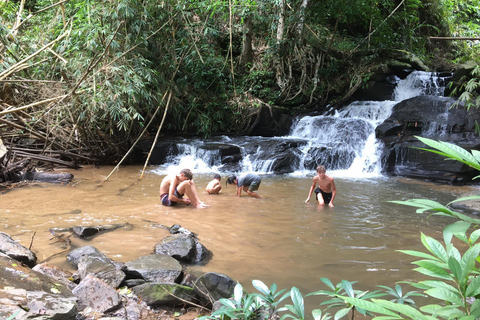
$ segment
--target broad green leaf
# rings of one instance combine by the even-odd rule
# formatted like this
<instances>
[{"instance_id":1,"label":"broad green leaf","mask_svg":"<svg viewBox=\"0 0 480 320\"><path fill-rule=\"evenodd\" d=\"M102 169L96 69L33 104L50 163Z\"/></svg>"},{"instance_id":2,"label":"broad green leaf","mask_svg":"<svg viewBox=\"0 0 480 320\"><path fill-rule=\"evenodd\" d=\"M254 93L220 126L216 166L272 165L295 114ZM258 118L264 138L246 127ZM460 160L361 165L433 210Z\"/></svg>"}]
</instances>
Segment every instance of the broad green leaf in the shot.
<instances>
[{"instance_id":1,"label":"broad green leaf","mask_svg":"<svg viewBox=\"0 0 480 320\"><path fill-rule=\"evenodd\" d=\"M480 244L476 244L468 249L464 254L461 261L465 273L461 276L466 277L475 267L476 260L479 256L480 252Z\"/></svg>"},{"instance_id":2,"label":"broad green leaf","mask_svg":"<svg viewBox=\"0 0 480 320\"><path fill-rule=\"evenodd\" d=\"M425 293L435 298L449 302L456 305L463 305L463 302L461 298L456 294L448 290L446 290L442 288L434 288L427 290Z\"/></svg>"},{"instance_id":3,"label":"broad green leaf","mask_svg":"<svg viewBox=\"0 0 480 320\"><path fill-rule=\"evenodd\" d=\"M312 317L313 315L314 320L321 320L322 318L322 310L318 309L314 309L312 312Z\"/></svg>"},{"instance_id":4,"label":"broad green leaf","mask_svg":"<svg viewBox=\"0 0 480 320\"><path fill-rule=\"evenodd\" d=\"M354 297L355 295L351 282L350 282L346 280L341 280L341 284L345 291L347 295L351 296L349 297Z\"/></svg>"},{"instance_id":5,"label":"broad green leaf","mask_svg":"<svg viewBox=\"0 0 480 320\"><path fill-rule=\"evenodd\" d=\"M271 292L270 291L268 288L262 281L258 280L253 280L252 283L253 286L260 292L265 295L267 295Z\"/></svg>"},{"instance_id":6,"label":"broad green leaf","mask_svg":"<svg viewBox=\"0 0 480 320\"><path fill-rule=\"evenodd\" d=\"M467 164L479 170L480 170L480 165L474 156L464 149L454 144L445 142L432 140L427 138L416 136L417 140L418 139L427 145L440 151L446 154L449 158L454 159ZM432 151L434 150L425 149L428 151Z\"/></svg>"},{"instance_id":7,"label":"broad green leaf","mask_svg":"<svg viewBox=\"0 0 480 320\"><path fill-rule=\"evenodd\" d=\"M420 281L419 283L424 285L428 287L424 288L426 290L430 289L431 288L442 288L453 292L457 292L459 290L453 286L443 281L433 280L428 280L424 281Z\"/></svg>"},{"instance_id":8,"label":"broad green leaf","mask_svg":"<svg viewBox=\"0 0 480 320\"><path fill-rule=\"evenodd\" d=\"M448 265L442 262L439 262L435 260L419 260L411 263L414 264L434 272L438 272L448 274L448 273L449 272L444 269L448 269Z\"/></svg>"},{"instance_id":9,"label":"broad green leaf","mask_svg":"<svg viewBox=\"0 0 480 320\"><path fill-rule=\"evenodd\" d=\"M441 243L433 238L427 236L422 233L421 238L422 242L427 249L437 257L443 261L443 262L447 262L448 258L447 252L445 250Z\"/></svg>"},{"instance_id":10,"label":"broad green leaf","mask_svg":"<svg viewBox=\"0 0 480 320\"><path fill-rule=\"evenodd\" d=\"M296 315L300 317L300 315L302 319L305 319L304 301L303 297L297 287L292 287L291 292L291 298L294 305L296 311Z\"/></svg>"},{"instance_id":11,"label":"broad green leaf","mask_svg":"<svg viewBox=\"0 0 480 320\"><path fill-rule=\"evenodd\" d=\"M394 311L398 312L408 317L415 319L423 319L427 320L427 316L424 315L416 309L410 306L403 304L398 304L390 301L377 299L372 299L372 302L380 306L388 309Z\"/></svg>"},{"instance_id":12,"label":"broad green leaf","mask_svg":"<svg viewBox=\"0 0 480 320\"><path fill-rule=\"evenodd\" d=\"M234 289L234 298L237 306L239 307L241 305L241 301L243 296L243 288L241 284L239 283L237 283Z\"/></svg>"},{"instance_id":13,"label":"broad green leaf","mask_svg":"<svg viewBox=\"0 0 480 320\"><path fill-rule=\"evenodd\" d=\"M432 305L426 305L419 308L421 311L427 313L432 314L436 314L436 312L442 308L442 306L434 304L430 304Z\"/></svg>"},{"instance_id":14,"label":"broad green leaf","mask_svg":"<svg viewBox=\"0 0 480 320\"><path fill-rule=\"evenodd\" d=\"M435 260L441 261L440 259L434 256L427 253L422 252L418 251L410 250L396 250L399 252L413 256Z\"/></svg>"},{"instance_id":15,"label":"broad green leaf","mask_svg":"<svg viewBox=\"0 0 480 320\"><path fill-rule=\"evenodd\" d=\"M473 200L480 200L480 196L476 195L472 196L458 198L448 203L447 206L454 203L459 202Z\"/></svg>"},{"instance_id":16,"label":"broad green leaf","mask_svg":"<svg viewBox=\"0 0 480 320\"><path fill-rule=\"evenodd\" d=\"M447 243L451 243L451 240L453 236L454 235L463 234L464 236L471 225L470 223L463 221L458 221L445 227L443 231L444 242Z\"/></svg>"},{"instance_id":17,"label":"broad green leaf","mask_svg":"<svg viewBox=\"0 0 480 320\"><path fill-rule=\"evenodd\" d=\"M460 282L462 278L463 270L461 266L459 261L457 260L452 256L448 258L448 265L450 270L455 278Z\"/></svg>"},{"instance_id":18,"label":"broad green leaf","mask_svg":"<svg viewBox=\"0 0 480 320\"><path fill-rule=\"evenodd\" d=\"M446 273L441 274L436 272L433 272L424 268L415 268L413 270L429 276L439 278L446 280L452 280L452 278L450 274L448 272L444 271ZM420 288L419 286L418 288Z\"/></svg>"},{"instance_id":19,"label":"broad green leaf","mask_svg":"<svg viewBox=\"0 0 480 320\"><path fill-rule=\"evenodd\" d=\"M372 299L373 302L366 300L356 298L348 297L342 297L342 299L351 304L374 313L382 314L397 317L398 315L386 308L375 302L379 301L383 301L385 300L376 299Z\"/></svg>"},{"instance_id":20,"label":"broad green leaf","mask_svg":"<svg viewBox=\"0 0 480 320\"><path fill-rule=\"evenodd\" d=\"M341 309L335 313L334 318L336 320L340 319L346 315L350 312L351 308L344 308L342 309Z\"/></svg>"},{"instance_id":21,"label":"broad green leaf","mask_svg":"<svg viewBox=\"0 0 480 320\"><path fill-rule=\"evenodd\" d=\"M336 291L336 287L333 284L328 278L323 277L319 279L328 286L328 287L334 291Z\"/></svg>"},{"instance_id":22,"label":"broad green leaf","mask_svg":"<svg viewBox=\"0 0 480 320\"><path fill-rule=\"evenodd\" d=\"M478 275L477 277L473 277L473 278L466 288L466 296L468 297L472 297L477 295L480 294L480 278ZM480 299L475 300L478 301L480 301Z\"/></svg>"},{"instance_id":23,"label":"broad green leaf","mask_svg":"<svg viewBox=\"0 0 480 320\"><path fill-rule=\"evenodd\" d=\"M469 240L471 246L472 245L480 238L480 229L478 229L471 233Z\"/></svg>"}]
</instances>

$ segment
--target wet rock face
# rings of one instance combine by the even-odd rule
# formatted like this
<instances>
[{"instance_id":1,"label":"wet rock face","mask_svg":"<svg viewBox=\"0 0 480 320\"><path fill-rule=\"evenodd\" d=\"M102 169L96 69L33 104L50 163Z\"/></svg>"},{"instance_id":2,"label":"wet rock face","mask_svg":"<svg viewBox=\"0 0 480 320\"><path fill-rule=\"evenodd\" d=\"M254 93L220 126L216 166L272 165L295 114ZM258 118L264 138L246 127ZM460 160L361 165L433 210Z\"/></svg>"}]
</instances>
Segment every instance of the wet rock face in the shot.
<instances>
[{"instance_id":1,"label":"wet rock face","mask_svg":"<svg viewBox=\"0 0 480 320\"><path fill-rule=\"evenodd\" d=\"M86 278L90 273L113 287L116 288L122 283L125 278L124 272L120 270L122 265L115 262L100 252L95 247L89 246L81 247L72 251L67 255L67 259L76 267L78 268L78 272L82 280Z\"/></svg>"},{"instance_id":2,"label":"wet rock face","mask_svg":"<svg viewBox=\"0 0 480 320\"><path fill-rule=\"evenodd\" d=\"M78 309L81 311L88 307L92 309L94 312L103 313L115 310L121 305L121 297L114 288L107 284L103 281L91 275L87 275L81 282L72 292L78 299Z\"/></svg>"},{"instance_id":3,"label":"wet rock face","mask_svg":"<svg viewBox=\"0 0 480 320\"><path fill-rule=\"evenodd\" d=\"M148 282L164 282L171 283L176 282L182 273L182 267L177 260L167 255L159 254L153 254L155 255L144 256L132 261L125 263L122 269L129 279L142 279Z\"/></svg>"},{"instance_id":4,"label":"wet rock face","mask_svg":"<svg viewBox=\"0 0 480 320\"><path fill-rule=\"evenodd\" d=\"M26 267L22 266L20 262L5 256L0 256L0 288L0 308L0 319L6 319L15 314L15 319L24 319L28 318L43 319L64 319L66 320L75 319L77 300L70 290L64 285L60 283L55 279Z\"/></svg>"},{"instance_id":5,"label":"wet rock face","mask_svg":"<svg viewBox=\"0 0 480 320\"><path fill-rule=\"evenodd\" d=\"M198 264L205 263L212 257L212 253L202 244L198 240L195 234L179 226L173 226L169 231L175 234L165 238L155 245L154 252L157 254L162 254L170 256L182 262L192 264Z\"/></svg>"},{"instance_id":6,"label":"wet rock face","mask_svg":"<svg viewBox=\"0 0 480 320\"><path fill-rule=\"evenodd\" d=\"M391 116L376 128L376 137L383 141L384 146L382 158L385 172L389 174L459 184L470 182L477 173L472 168L459 162L445 161L445 157L422 150L417 148L426 148L427 146L414 137L420 136L451 143L461 147L467 150L478 149L480 145L480 138L475 135L475 122L480 122L480 111L474 108L467 109L461 106L451 108L456 99L444 97L426 96L419 96L401 102L394 106Z\"/></svg>"},{"instance_id":7,"label":"wet rock face","mask_svg":"<svg viewBox=\"0 0 480 320\"><path fill-rule=\"evenodd\" d=\"M30 267L35 266L37 259L36 255L31 251L18 243L5 233L0 231L0 252L16 260L21 262Z\"/></svg>"},{"instance_id":8,"label":"wet rock face","mask_svg":"<svg viewBox=\"0 0 480 320\"><path fill-rule=\"evenodd\" d=\"M218 300L222 298L229 298L233 296L234 290L237 283L232 279L228 276L223 274L211 272L201 275L195 282L194 288L194 292L199 298L203 304L208 305L213 300L214 301Z\"/></svg>"}]
</instances>

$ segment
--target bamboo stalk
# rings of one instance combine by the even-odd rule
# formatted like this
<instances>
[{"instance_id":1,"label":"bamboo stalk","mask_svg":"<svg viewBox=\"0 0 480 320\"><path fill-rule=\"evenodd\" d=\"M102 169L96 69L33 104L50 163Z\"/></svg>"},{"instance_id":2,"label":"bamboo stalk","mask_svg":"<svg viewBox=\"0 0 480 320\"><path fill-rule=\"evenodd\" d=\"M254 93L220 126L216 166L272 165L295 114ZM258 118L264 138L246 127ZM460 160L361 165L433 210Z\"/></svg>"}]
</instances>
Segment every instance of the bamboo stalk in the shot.
<instances>
[{"instance_id":1,"label":"bamboo stalk","mask_svg":"<svg viewBox=\"0 0 480 320\"><path fill-rule=\"evenodd\" d=\"M149 122L137 139L131 147L124 156L110 173L101 183L97 185L97 188L102 185L105 181L109 179L109 178L118 168L123 162L139 141L148 128L152 122L168 92L167 90L164 95L156 110L152 116ZM140 178L140 180L143 176L143 171ZM167 103L167 107L168 109L168 105ZM171 95L171 90L170 93Z\"/></svg>"},{"instance_id":2,"label":"bamboo stalk","mask_svg":"<svg viewBox=\"0 0 480 320\"><path fill-rule=\"evenodd\" d=\"M59 96L52 98L48 99L37 102L21 107L13 109L8 110L0 111L0 115L11 113L22 110L32 107L40 105L51 102L56 100L65 98L68 95L61 95L63 96Z\"/></svg>"},{"instance_id":3,"label":"bamboo stalk","mask_svg":"<svg viewBox=\"0 0 480 320\"><path fill-rule=\"evenodd\" d=\"M163 126L166 115L167 114L171 98L172 92L172 90L170 90L168 99L164 113L162 119L161 123L157 131L155 138L153 142L150 150L144 165L140 179L142 178L149 160L152 152L155 146L160 132Z\"/></svg>"},{"instance_id":4,"label":"bamboo stalk","mask_svg":"<svg viewBox=\"0 0 480 320\"><path fill-rule=\"evenodd\" d=\"M6 75L10 74L10 70L14 68L18 68L18 66L25 63L54 44L62 39L66 36L67 36L67 33L63 33L62 35L58 37L54 40L50 42L46 45L41 48L34 53L28 56L14 65L8 69L0 73L0 80L3 80L6 76Z\"/></svg>"}]
</instances>

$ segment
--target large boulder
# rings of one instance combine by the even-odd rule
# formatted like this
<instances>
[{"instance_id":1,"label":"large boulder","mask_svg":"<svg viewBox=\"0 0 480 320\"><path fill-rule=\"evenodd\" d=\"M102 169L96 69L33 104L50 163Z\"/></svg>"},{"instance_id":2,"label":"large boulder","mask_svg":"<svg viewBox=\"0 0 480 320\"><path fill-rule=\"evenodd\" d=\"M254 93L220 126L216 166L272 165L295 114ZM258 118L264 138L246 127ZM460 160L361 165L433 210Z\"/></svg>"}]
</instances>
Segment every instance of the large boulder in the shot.
<instances>
[{"instance_id":1,"label":"large boulder","mask_svg":"<svg viewBox=\"0 0 480 320\"><path fill-rule=\"evenodd\" d=\"M125 278L125 273L120 270L122 266L109 258L92 246L86 246L75 249L67 255L67 259L75 266L78 268L78 272L82 280L86 278L87 275L91 274L104 281L113 287L116 288L122 283Z\"/></svg>"},{"instance_id":2,"label":"large boulder","mask_svg":"<svg viewBox=\"0 0 480 320\"><path fill-rule=\"evenodd\" d=\"M480 112L474 108L467 109L461 106L452 106L457 101L453 98L430 96L418 96L401 102L394 106L391 116L376 128L376 137L384 142L384 148L382 157L385 170L388 174L427 179L438 181L463 184L470 181L477 173L472 168L459 162L445 161L445 157L418 149L427 147L414 136L421 136L436 140L449 142L468 150L480 148L480 139L475 134L475 123L480 121Z\"/></svg>"},{"instance_id":3,"label":"large boulder","mask_svg":"<svg viewBox=\"0 0 480 320\"><path fill-rule=\"evenodd\" d=\"M213 272L209 272L200 276L195 282L194 291L204 305L213 305L214 302L222 298L228 298L232 297L237 282L232 279L227 275Z\"/></svg>"},{"instance_id":4,"label":"large boulder","mask_svg":"<svg viewBox=\"0 0 480 320\"><path fill-rule=\"evenodd\" d=\"M182 273L182 267L177 260L167 255L161 254L154 254L152 255L144 256L129 262L125 263L122 269L124 271L128 278L142 279L148 282L165 282L172 283L177 281Z\"/></svg>"},{"instance_id":5,"label":"large boulder","mask_svg":"<svg viewBox=\"0 0 480 320\"><path fill-rule=\"evenodd\" d=\"M178 284L158 283L147 283L133 287L132 290L142 301L153 307L164 306L174 306L185 305L185 302L192 302L196 301L192 288Z\"/></svg>"}]
</instances>

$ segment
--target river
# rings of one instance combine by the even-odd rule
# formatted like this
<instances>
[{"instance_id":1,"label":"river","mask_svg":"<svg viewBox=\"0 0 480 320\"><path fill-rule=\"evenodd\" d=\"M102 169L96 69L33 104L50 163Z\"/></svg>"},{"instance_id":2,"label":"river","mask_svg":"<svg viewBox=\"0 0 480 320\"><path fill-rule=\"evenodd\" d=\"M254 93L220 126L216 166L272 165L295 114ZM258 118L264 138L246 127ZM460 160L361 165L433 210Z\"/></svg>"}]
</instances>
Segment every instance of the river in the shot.
<instances>
[{"instance_id":1,"label":"river","mask_svg":"<svg viewBox=\"0 0 480 320\"><path fill-rule=\"evenodd\" d=\"M200 198L211 207L196 210L190 206L165 207L160 204L158 189L164 173L156 167L148 168L146 174L139 180L142 166L125 166L118 169L107 181L99 185L113 167L86 167L72 173L76 176L70 185L30 184L0 195L0 224L3 231L37 254L39 263L45 261L64 269L75 271L66 258L66 252L74 247L93 245L115 261L125 262L153 253L154 245L169 233L158 225L170 226L178 224L197 234L200 242L213 252L213 258L204 266L189 266L188 271L197 274L210 271L224 273L243 284L247 290L252 291L251 281L258 278L269 286L274 282L281 288L298 287L303 294L326 288L320 281L320 277L329 277L335 284L343 279L359 281L357 289L371 289L378 284L393 286L396 281L425 279L422 275L413 271L412 258L396 251L400 249L421 250L420 232L440 239L443 227L454 221L448 218L416 214L414 208L393 204L388 201L418 198L428 198L445 204L467 192L475 191L475 187L442 185L396 177L349 178L338 172L326 172L335 178L338 193L333 208L318 207L313 200L305 202L314 172L303 176L262 174L263 179L258 193L264 198L236 197L234 186L225 187L225 177L222 177L223 189L219 195L207 195L204 189L212 173L193 174L200 193ZM72 248L51 239L50 228L69 228L75 226L94 226L129 223L126 227L102 234L89 240L72 237ZM315 304L315 297L308 297L309 303Z\"/></svg>"}]
</instances>

